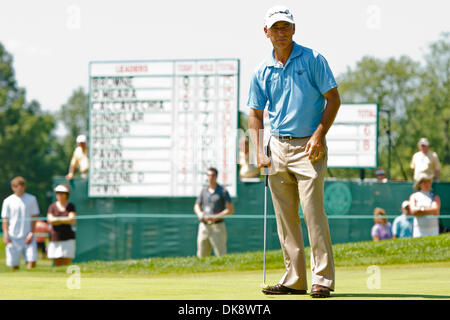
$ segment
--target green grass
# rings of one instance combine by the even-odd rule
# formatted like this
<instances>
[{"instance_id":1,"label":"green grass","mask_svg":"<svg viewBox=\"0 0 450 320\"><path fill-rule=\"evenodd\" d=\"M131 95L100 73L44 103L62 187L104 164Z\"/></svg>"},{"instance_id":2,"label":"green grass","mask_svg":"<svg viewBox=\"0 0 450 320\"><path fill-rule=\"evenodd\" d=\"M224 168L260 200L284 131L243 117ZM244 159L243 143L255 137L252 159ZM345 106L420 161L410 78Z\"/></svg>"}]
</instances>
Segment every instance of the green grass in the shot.
<instances>
[{"instance_id":1,"label":"green grass","mask_svg":"<svg viewBox=\"0 0 450 320\"><path fill-rule=\"evenodd\" d=\"M450 233L432 237L416 238L390 240L378 242L364 242L337 244L333 246L335 263L336 266L353 266L376 265L403 264L446 261L450 261ZM136 274L198 273L224 271L242 271L261 270L263 255L262 251L230 254L220 257L209 257L200 259L193 257L155 258L107 262L103 261L95 261L78 264L83 272L103 273ZM281 250L267 251L266 260L266 269L279 269L284 267L282 254ZM308 246L305 250L306 261L309 265L310 250Z\"/></svg>"},{"instance_id":2,"label":"green grass","mask_svg":"<svg viewBox=\"0 0 450 320\"><path fill-rule=\"evenodd\" d=\"M13 272L5 266L4 255L4 246L0 244L0 299L156 299L187 300L216 299L220 300L239 299L257 300L286 299L310 299L310 296L284 296L280 297L264 296L260 291L262 276L262 251L231 254L221 257L211 257L200 259L193 257L157 258L108 262L104 261L95 261L76 264L80 267L81 288L73 290L67 288L67 282L71 275L66 273L66 267L54 268L49 260L41 259L35 269L27 271L22 263L20 271ZM450 299L450 234L443 234L438 236L414 239L402 239L377 242L365 242L333 245L336 267L336 290L333 294L333 299ZM267 253L267 283L274 284L280 279L284 271L281 250L274 250ZM377 289L368 288L367 281L371 274L367 272L370 265L375 265L380 269L381 286ZM306 260L309 264L309 248L306 248ZM310 271L307 278L310 285Z\"/></svg>"},{"instance_id":3,"label":"green grass","mask_svg":"<svg viewBox=\"0 0 450 320\"><path fill-rule=\"evenodd\" d=\"M66 284L69 278L68 274L57 272L28 272L24 270L14 273L0 273L0 299L88 299L138 300L142 299L169 300L261 300L269 301L280 300L310 300L309 295L297 296L266 296L261 293L260 287L262 276L262 271L229 271L217 272L149 275L145 274L89 273L81 273L80 284L80 289L69 289ZM409 299L450 299L450 264L446 262L405 265L392 265L380 266L380 288L368 288L367 283L369 275L365 266L345 267L336 267L336 286L335 291L332 295L332 300L379 299L390 299L394 300ZM274 284L279 281L284 271L280 269L272 269L267 272L267 283ZM307 275L309 286L311 283L310 271Z\"/></svg>"}]
</instances>

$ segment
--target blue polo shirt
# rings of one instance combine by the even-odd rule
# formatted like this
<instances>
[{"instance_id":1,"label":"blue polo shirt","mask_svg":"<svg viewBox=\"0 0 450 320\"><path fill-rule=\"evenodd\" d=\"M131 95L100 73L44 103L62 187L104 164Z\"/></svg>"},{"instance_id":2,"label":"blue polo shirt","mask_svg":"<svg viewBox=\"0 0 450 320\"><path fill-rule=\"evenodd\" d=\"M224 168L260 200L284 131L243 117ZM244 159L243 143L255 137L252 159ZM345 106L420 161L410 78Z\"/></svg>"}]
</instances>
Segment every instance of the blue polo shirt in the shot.
<instances>
[{"instance_id":1,"label":"blue polo shirt","mask_svg":"<svg viewBox=\"0 0 450 320\"><path fill-rule=\"evenodd\" d=\"M397 237L398 238L405 238L412 237L413 233L413 226L414 216L408 216L404 214L401 214L401 215L395 218L393 223L392 230L393 235Z\"/></svg>"},{"instance_id":2,"label":"blue polo shirt","mask_svg":"<svg viewBox=\"0 0 450 320\"><path fill-rule=\"evenodd\" d=\"M290 57L284 66L277 62L273 54L259 65L252 76L249 93L248 104L251 108L262 110L268 105L268 110L272 134L280 136L306 137L311 136L319 124L325 107L325 99L323 95L331 89L337 87L337 83L325 58L314 50L299 45L294 42Z\"/></svg>"}]
</instances>

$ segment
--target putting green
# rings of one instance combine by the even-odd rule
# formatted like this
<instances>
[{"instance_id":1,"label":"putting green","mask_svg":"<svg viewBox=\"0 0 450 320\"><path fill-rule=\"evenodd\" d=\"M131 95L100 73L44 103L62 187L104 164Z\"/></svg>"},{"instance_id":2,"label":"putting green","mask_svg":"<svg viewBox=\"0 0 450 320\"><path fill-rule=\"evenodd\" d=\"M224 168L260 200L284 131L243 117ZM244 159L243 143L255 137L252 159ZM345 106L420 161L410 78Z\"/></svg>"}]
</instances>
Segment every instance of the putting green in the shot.
<instances>
[{"instance_id":1,"label":"putting green","mask_svg":"<svg viewBox=\"0 0 450 320\"><path fill-rule=\"evenodd\" d=\"M253 300L310 299L309 295L301 296L265 296L261 292L262 271L217 272L209 273L155 275L123 274L107 274L83 273L79 275L79 289L69 289L68 285L77 287L76 275L57 272L48 272L20 270L16 272L8 271L0 274L0 299L144 299L173 300ZM450 299L450 262L396 265L381 265L372 269L364 266L354 267L336 267L336 290L332 295L332 299ZM281 278L283 270L268 270L267 275L267 283L274 284ZM310 286L310 274L307 274Z\"/></svg>"}]
</instances>

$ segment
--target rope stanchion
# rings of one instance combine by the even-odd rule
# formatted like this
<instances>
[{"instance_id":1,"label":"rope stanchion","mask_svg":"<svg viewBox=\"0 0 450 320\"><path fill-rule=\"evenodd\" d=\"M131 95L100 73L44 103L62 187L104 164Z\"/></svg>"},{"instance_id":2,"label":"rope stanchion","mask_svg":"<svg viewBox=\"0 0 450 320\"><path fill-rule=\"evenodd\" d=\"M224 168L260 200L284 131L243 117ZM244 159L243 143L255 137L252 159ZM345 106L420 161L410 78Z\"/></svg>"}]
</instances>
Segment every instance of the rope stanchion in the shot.
<instances>
[{"instance_id":1,"label":"rope stanchion","mask_svg":"<svg viewBox=\"0 0 450 320\"><path fill-rule=\"evenodd\" d=\"M75 220L87 220L110 219L131 218L154 219L176 218L177 219L191 219L195 220L198 219L195 214L141 214L131 213L129 214L123 213L119 214L109 214L87 215L77 215ZM347 219L351 220L353 219L360 220L369 219L374 219L374 215L329 215L328 218L330 220L343 220ZM227 219L264 219L264 215L258 214L237 214L225 217ZM46 217L38 217L30 219L32 221L47 221ZM435 218L444 219L450 219L450 215L440 215ZM385 216L386 219L394 219L400 215L394 216ZM267 219L276 219L275 215L267 215ZM300 218L304 218L304 216L300 214ZM0 223L2 220L0 218Z\"/></svg>"}]
</instances>

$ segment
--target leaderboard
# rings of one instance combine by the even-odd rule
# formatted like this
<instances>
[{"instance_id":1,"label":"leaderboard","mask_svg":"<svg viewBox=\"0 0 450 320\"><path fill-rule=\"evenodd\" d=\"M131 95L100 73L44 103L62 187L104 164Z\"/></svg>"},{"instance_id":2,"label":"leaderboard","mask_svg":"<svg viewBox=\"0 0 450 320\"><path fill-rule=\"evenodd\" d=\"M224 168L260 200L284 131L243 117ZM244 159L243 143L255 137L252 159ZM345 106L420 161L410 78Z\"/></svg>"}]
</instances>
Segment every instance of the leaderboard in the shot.
<instances>
[{"instance_id":1,"label":"leaderboard","mask_svg":"<svg viewBox=\"0 0 450 320\"><path fill-rule=\"evenodd\" d=\"M239 74L239 59L204 59L202 60L186 60L90 62L89 69L89 157L90 164L88 192L90 197L196 197L206 182L206 171L208 167L216 167L219 172L218 182L227 188L231 196L235 196L237 179L236 138L238 128Z\"/></svg>"},{"instance_id":2,"label":"leaderboard","mask_svg":"<svg viewBox=\"0 0 450 320\"><path fill-rule=\"evenodd\" d=\"M374 103L363 103L359 104L342 104L335 119L327 134L328 156L328 167L333 168L375 168L377 164L378 126L378 105Z\"/></svg>"}]
</instances>

